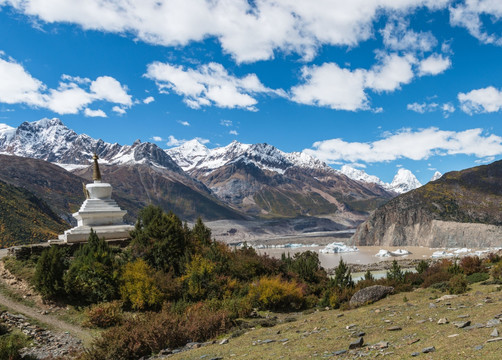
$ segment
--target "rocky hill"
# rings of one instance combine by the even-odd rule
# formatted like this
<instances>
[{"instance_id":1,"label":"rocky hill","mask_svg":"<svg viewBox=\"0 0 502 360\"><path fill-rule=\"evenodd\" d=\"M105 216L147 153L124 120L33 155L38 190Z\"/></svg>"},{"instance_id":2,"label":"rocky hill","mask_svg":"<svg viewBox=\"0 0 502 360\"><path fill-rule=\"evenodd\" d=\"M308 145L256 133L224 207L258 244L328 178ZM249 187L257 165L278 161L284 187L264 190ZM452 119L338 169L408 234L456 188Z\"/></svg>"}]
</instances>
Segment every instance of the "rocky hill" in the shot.
<instances>
[{"instance_id":1,"label":"rocky hill","mask_svg":"<svg viewBox=\"0 0 502 360\"><path fill-rule=\"evenodd\" d=\"M395 198L379 208L362 224L357 229L354 239L357 245L390 245L399 246L408 245L413 246L417 245L435 247L452 246L502 246L502 161L498 161L491 164L445 174L437 180L429 183L424 186Z\"/></svg>"}]
</instances>

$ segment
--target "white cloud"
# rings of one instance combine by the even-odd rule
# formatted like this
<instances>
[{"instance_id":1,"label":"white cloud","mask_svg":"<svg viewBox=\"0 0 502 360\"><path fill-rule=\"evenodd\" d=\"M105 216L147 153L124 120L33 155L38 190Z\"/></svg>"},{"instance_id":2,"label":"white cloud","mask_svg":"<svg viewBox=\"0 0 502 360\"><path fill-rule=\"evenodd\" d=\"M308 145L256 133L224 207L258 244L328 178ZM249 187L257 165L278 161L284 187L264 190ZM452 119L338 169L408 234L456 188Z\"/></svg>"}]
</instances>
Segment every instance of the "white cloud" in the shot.
<instances>
[{"instance_id":1,"label":"white cloud","mask_svg":"<svg viewBox=\"0 0 502 360\"><path fill-rule=\"evenodd\" d=\"M419 76L430 75L437 75L445 71L451 67L451 62L450 58L446 57L446 58L441 55L436 54L432 54L427 58L421 61L419 65Z\"/></svg>"},{"instance_id":2,"label":"white cloud","mask_svg":"<svg viewBox=\"0 0 502 360\"><path fill-rule=\"evenodd\" d=\"M409 28L409 22L400 17L396 17L387 23L384 29L380 30L385 46L394 51L413 51L430 52L437 44L437 40L431 32L416 32L410 29Z\"/></svg>"},{"instance_id":3,"label":"white cloud","mask_svg":"<svg viewBox=\"0 0 502 360\"><path fill-rule=\"evenodd\" d=\"M416 103L407 104L407 109L415 112L423 114L427 112L431 112L436 111L439 105L436 103L421 103L421 104L414 102Z\"/></svg>"},{"instance_id":4,"label":"white cloud","mask_svg":"<svg viewBox=\"0 0 502 360\"><path fill-rule=\"evenodd\" d=\"M85 108L84 111L84 115L88 117L102 117L106 118L107 117L106 113L102 110L100 109L94 110L87 108Z\"/></svg>"},{"instance_id":5,"label":"white cloud","mask_svg":"<svg viewBox=\"0 0 502 360\"><path fill-rule=\"evenodd\" d=\"M485 29L484 18L489 18L492 23L498 21L502 18L502 2L495 0L466 0L465 2L454 5L449 8L450 12L450 22L452 26L457 26L466 28L469 33L483 43L488 44L493 44L502 46L502 37L496 34L490 34Z\"/></svg>"},{"instance_id":6,"label":"white cloud","mask_svg":"<svg viewBox=\"0 0 502 360\"><path fill-rule=\"evenodd\" d=\"M153 96L149 96L143 100L144 105L145 104L149 104L154 101L155 101L155 98Z\"/></svg>"},{"instance_id":7,"label":"white cloud","mask_svg":"<svg viewBox=\"0 0 502 360\"><path fill-rule=\"evenodd\" d=\"M123 107L119 106L113 106L112 108L112 112L113 111L120 115L123 115L127 112L126 111Z\"/></svg>"},{"instance_id":8,"label":"white cloud","mask_svg":"<svg viewBox=\"0 0 502 360\"><path fill-rule=\"evenodd\" d=\"M445 103L441 106L442 112L443 110L443 115L445 118L449 117L450 114L454 112L455 112L455 107L450 103Z\"/></svg>"},{"instance_id":9,"label":"white cloud","mask_svg":"<svg viewBox=\"0 0 502 360\"><path fill-rule=\"evenodd\" d=\"M227 127L229 127L233 125L233 122L231 120L227 120L223 119L221 120L220 121L220 125Z\"/></svg>"},{"instance_id":10,"label":"white cloud","mask_svg":"<svg viewBox=\"0 0 502 360\"><path fill-rule=\"evenodd\" d=\"M367 96L364 91L365 75L365 70L358 69L354 71L340 68L337 64L331 63L325 63L320 66L303 67L302 72L303 84L296 86L291 89L291 99L298 103L312 105L329 107L333 109L354 111L360 109L369 109Z\"/></svg>"},{"instance_id":11,"label":"white cloud","mask_svg":"<svg viewBox=\"0 0 502 360\"><path fill-rule=\"evenodd\" d=\"M395 133L386 133L382 139L371 142L347 142L340 138L315 142L310 150L305 148L304 152L328 163L335 163L339 161L355 162L359 161L368 162L382 162L405 158L416 160L423 160L436 155L442 156L459 154L472 155L480 158L502 154L502 137L491 134L484 134L482 129L470 129L458 132L441 130L437 128L428 128L415 131L405 129Z\"/></svg>"},{"instance_id":12,"label":"white cloud","mask_svg":"<svg viewBox=\"0 0 502 360\"><path fill-rule=\"evenodd\" d=\"M181 146L181 145L190 140L180 139L176 139L174 136L170 135L168 137L167 145L172 147L175 146ZM196 137L195 139L199 141L202 145L203 144L209 143L209 140L204 138Z\"/></svg>"},{"instance_id":13,"label":"white cloud","mask_svg":"<svg viewBox=\"0 0 502 360\"><path fill-rule=\"evenodd\" d=\"M178 120L177 122L182 125L185 126L190 126L190 123L188 121L184 121Z\"/></svg>"},{"instance_id":14,"label":"white cloud","mask_svg":"<svg viewBox=\"0 0 502 360\"><path fill-rule=\"evenodd\" d=\"M127 88L114 78L107 76L101 76L93 81L86 78L74 77L63 74L57 89L48 89L41 81L34 78L18 63L10 58L4 59L1 53L0 58L0 102L10 104L20 103L35 107L47 108L59 114L75 114L83 110L85 116L103 116L104 112L99 110L89 110L87 106L96 101L104 101L122 105L122 107L131 107L133 98L127 93Z\"/></svg>"},{"instance_id":15,"label":"white cloud","mask_svg":"<svg viewBox=\"0 0 502 360\"><path fill-rule=\"evenodd\" d=\"M152 138L152 140L157 142L164 141L164 139L162 137L158 136L152 136L151 140Z\"/></svg>"},{"instance_id":16,"label":"white cloud","mask_svg":"<svg viewBox=\"0 0 502 360\"><path fill-rule=\"evenodd\" d=\"M230 130L229 133L231 135L235 135L236 136L240 134L235 130Z\"/></svg>"},{"instance_id":17,"label":"white cloud","mask_svg":"<svg viewBox=\"0 0 502 360\"><path fill-rule=\"evenodd\" d=\"M304 66L302 70L302 78L304 83L291 88L291 100L303 104L329 107L333 109L353 111L360 110L370 110L368 96L365 90L370 89L378 92L383 91L394 91L400 88L401 84L408 84L413 78L412 64L415 58L411 56L400 56L396 54L382 56L379 63L369 70L361 69L350 70L340 68L336 63L325 63L319 66ZM374 109L376 113L384 110Z\"/></svg>"},{"instance_id":18,"label":"white cloud","mask_svg":"<svg viewBox=\"0 0 502 360\"><path fill-rule=\"evenodd\" d=\"M367 73L365 86L376 91L386 91L390 92L400 88L401 84L406 84L410 83L414 76L412 68L412 64L415 62L415 58L411 56L400 56L396 54L390 54L383 57L381 62L375 66L369 71Z\"/></svg>"},{"instance_id":19,"label":"white cloud","mask_svg":"<svg viewBox=\"0 0 502 360\"><path fill-rule=\"evenodd\" d=\"M154 0L135 1L123 0L104 1L100 0L3 0L19 11L48 23L61 22L79 24L82 28L108 32L132 34L136 38L149 43L167 46L183 46L191 42L213 37L219 40L224 52L228 53L238 62L251 62L273 58L276 51L288 53L294 52L305 58L312 58L321 45L353 46L373 36L373 25L381 15L398 13L400 17L418 8L425 7L433 10L445 7L451 0L356 0L344 1L322 0L303 1L291 0L260 0L251 2L246 0Z\"/></svg>"},{"instance_id":20,"label":"white cloud","mask_svg":"<svg viewBox=\"0 0 502 360\"><path fill-rule=\"evenodd\" d=\"M499 90L492 86L490 86L485 88L473 90L467 93L458 93L458 99L460 102L460 108L465 112L469 114L478 113L488 113L497 112L502 109L502 91Z\"/></svg>"},{"instance_id":21,"label":"white cloud","mask_svg":"<svg viewBox=\"0 0 502 360\"><path fill-rule=\"evenodd\" d=\"M197 109L203 106L208 106L212 105L223 108L243 108L255 112L257 101L254 97L257 94L264 93L282 95L283 91L278 91L267 88L261 83L255 74L250 74L240 78L230 75L227 71L221 64L213 63L200 66L196 69L192 69L166 63L155 62L148 65L145 76L155 81L161 92L172 90L177 94L184 97L184 101L189 107Z\"/></svg>"}]
</instances>

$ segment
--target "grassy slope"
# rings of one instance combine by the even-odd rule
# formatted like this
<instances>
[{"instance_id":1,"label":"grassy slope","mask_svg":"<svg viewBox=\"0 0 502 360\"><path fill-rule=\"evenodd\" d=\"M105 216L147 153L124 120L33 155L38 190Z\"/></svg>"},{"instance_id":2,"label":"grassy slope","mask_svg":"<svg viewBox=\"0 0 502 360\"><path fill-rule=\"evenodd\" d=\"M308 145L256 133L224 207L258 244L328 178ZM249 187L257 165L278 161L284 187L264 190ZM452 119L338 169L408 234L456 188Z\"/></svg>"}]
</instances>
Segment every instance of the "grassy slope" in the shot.
<instances>
[{"instance_id":1,"label":"grassy slope","mask_svg":"<svg viewBox=\"0 0 502 360\"><path fill-rule=\"evenodd\" d=\"M485 323L501 312L502 292L495 292L496 286L473 285L473 289L467 294L451 300L436 303L432 298L444 295L429 289L420 289L413 292L394 295L374 304L354 310L344 311L334 310L318 312L310 315L298 315L295 322L280 324L272 328L260 328L250 331L239 337L230 339L227 345L216 344L171 356L170 359L198 359L205 354L207 358L221 357L226 358L266 359L297 359L334 357L338 359L353 358L358 351L363 352L370 359L389 353L386 358L398 359L409 358L412 352L420 352L424 347L435 346L436 352L428 354L421 354L416 358L425 359L463 359L467 358L486 359L499 359L502 352L502 342L486 343L494 328L483 328L470 330L458 329L451 322L461 320L458 315L470 315L467 319L474 323ZM389 348L381 350L373 350L368 346L333 357L333 352L346 349L351 342L356 340L345 327L351 324L357 324L356 329L365 332L364 342L370 345L383 341L389 341ZM445 316L451 323L439 326L436 321ZM403 330L392 332L385 330L392 326L400 326ZM277 340L268 344L259 344L258 340L262 341L267 339ZM493 299L493 303L485 303L484 300L488 295ZM437 308L429 308L429 303L437 304ZM408 343L413 339L421 339L413 344ZM427 320L422 324L416 323L419 320ZM474 350L479 345L484 347L480 350ZM451 334L460 334L450 339ZM289 339L284 344L281 339ZM408 301L403 301L405 295Z\"/></svg>"},{"instance_id":2,"label":"grassy slope","mask_svg":"<svg viewBox=\"0 0 502 360\"><path fill-rule=\"evenodd\" d=\"M62 232L67 226L49 207L45 202L37 197L27 190L10 185L4 182L0 181L0 248L25 243L33 243L38 242L56 237L58 233Z\"/></svg>"}]
</instances>

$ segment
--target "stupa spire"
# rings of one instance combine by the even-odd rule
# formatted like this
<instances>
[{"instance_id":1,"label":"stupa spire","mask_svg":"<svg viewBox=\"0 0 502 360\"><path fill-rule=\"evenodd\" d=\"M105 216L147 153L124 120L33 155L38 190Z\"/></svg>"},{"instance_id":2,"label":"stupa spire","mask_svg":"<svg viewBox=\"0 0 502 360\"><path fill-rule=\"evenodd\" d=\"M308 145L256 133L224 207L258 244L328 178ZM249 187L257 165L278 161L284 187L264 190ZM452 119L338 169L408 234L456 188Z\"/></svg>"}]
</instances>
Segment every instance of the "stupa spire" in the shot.
<instances>
[{"instance_id":1,"label":"stupa spire","mask_svg":"<svg viewBox=\"0 0 502 360\"><path fill-rule=\"evenodd\" d=\"M101 176L99 168L99 165L97 160L99 159L98 155L95 153L94 152L93 158L94 162L93 173L93 180L96 182L101 182Z\"/></svg>"}]
</instances>

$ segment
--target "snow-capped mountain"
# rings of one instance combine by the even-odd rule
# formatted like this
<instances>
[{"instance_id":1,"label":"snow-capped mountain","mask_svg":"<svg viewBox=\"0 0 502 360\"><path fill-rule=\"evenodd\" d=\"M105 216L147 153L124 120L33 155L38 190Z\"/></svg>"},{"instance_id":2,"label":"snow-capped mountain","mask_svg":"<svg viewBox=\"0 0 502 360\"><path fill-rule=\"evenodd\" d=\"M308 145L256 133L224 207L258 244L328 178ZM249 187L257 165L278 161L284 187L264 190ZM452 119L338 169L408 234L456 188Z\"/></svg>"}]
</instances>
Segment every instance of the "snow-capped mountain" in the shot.
<instances>
[{"instance_id":1,"label":"snow-capped mountain","mask_svg":"<svg viewBox=\"0 0 502 360\"><path fill-rule=\"evenodd\" d=\"M403 168L400 168L390 184L389 189L390 189L400 194L416 189L422 185L411 171Z\"/></svg>"},{"instance_id":2,"label":"snow-capped mountain","mask_svg":"<svg viewBox=\"0 0 502 360\"><path fill-rule=\"evenodd\" d=\"M402 168L398 170L391 183L386 183L376 176L367 174L366 172L362 170L356 169L348 165L344 165L340 170L340 172L352 179L368 183L373 183L377 184L381 186L387 190L400 194L407 192L422 186L422 185L411 171Z\"/></svg>"},{"instance_id":3,"label":"snow-capped mountain","mask_svg":"<svg viewBox=\"0 0 502 360\"><path fill-rule=\"evenodd\" d=\"M271 145L265 144L245 144L235 141L226 146L212 149L209 149L195 139L182 144L184 145L165 150L185 171L190 172L198 170L210 171L221 167L227 164L241 162L252 163L261 169L277 172L283 174L288 168L295 167L313 169L317 169L332 170L329 166L307 154L298 152L287 153L282 151Z\"/></svg>"},{"instance_id":4,"label":"snow-capped mountain","mask_svg":"<svg viewBox=\"0 0 502 360\"><path fill-rule=\"evenodd\" d=\"M101 158L101 163L113 165L128 164L149 164L169 169L176 172L183 173L182 169L161 149L157 145L149 143L142 143L138 140L131 145L122 146L117 143L113 144L94 139L85 134L78 134L67 127L57 118L49 119L45 118L37 121L22 123L17 129L4 125L0 127L0 153L25 157L40 159L58 164L68 169L72 169L79 165L88 166L94 152Z\"/></svg>"},{"instance_id":5,"label":"snow-capped mountain","mask_svg":"<svg viewBox=\"0 0 502 360\"><path fill-rule=\"evenodd\" d=\"M360 181L368 183L374 183L383 186L389 185L384 183L381 179L376 176L367 174L365 171L354 168L348 165L343 165L340 170L341 173L354 180Z\"/></svg>"},{"instance_id":6,"label":"snow-capped mountain","mask_svg":"<svg viewBox=\"0 0 502 360\"><path fill-rule=\"evenodd\" d=\"M435 181L442 177L442 173L441 173L438 171L436 171L432 177L430 181Z\"/></svg>"}]
</instances>

